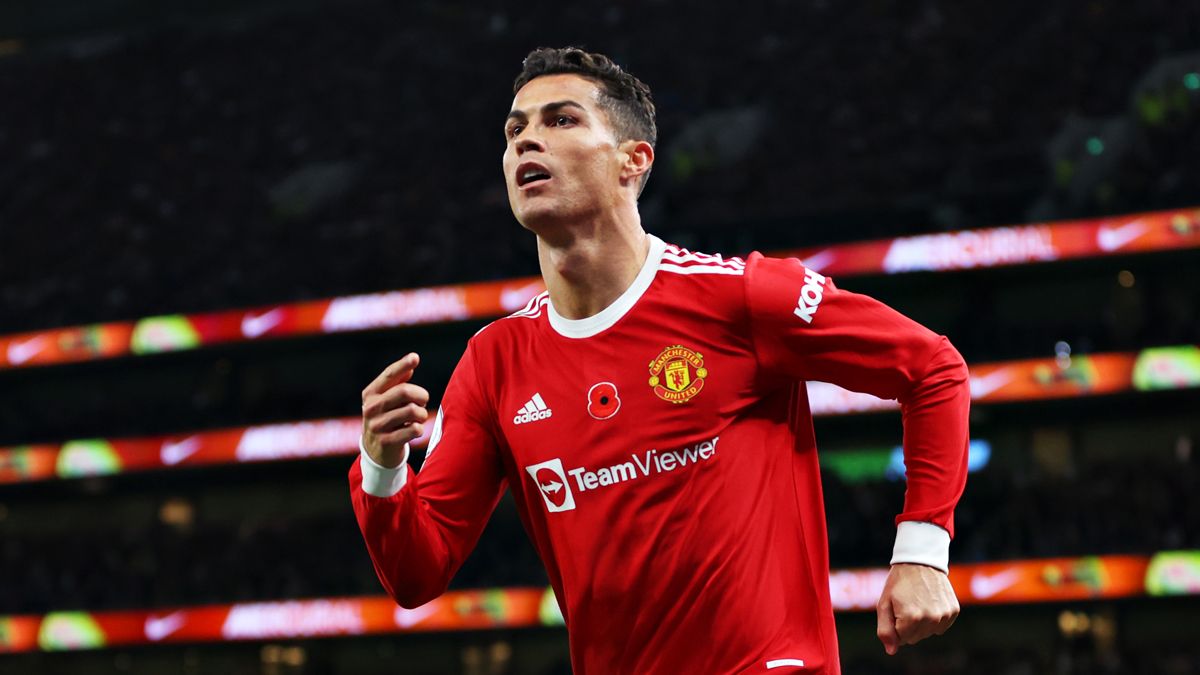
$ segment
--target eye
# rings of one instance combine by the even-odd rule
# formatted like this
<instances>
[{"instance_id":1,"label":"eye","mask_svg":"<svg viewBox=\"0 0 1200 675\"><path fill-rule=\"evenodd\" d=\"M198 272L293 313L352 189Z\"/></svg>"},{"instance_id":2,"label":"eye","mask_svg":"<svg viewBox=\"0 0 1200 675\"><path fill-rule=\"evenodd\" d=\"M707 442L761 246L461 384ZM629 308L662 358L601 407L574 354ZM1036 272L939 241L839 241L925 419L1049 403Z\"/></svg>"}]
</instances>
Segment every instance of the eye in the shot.
<instances>
[{"instance_id":1,"label":"eye","mask_svg":"<svg viewBox=\"0 0 1200 675\"><path fill-rule=\"evenodd\" d=\"M513 124L507 128L506 135L511 138L516 137L523 129L523 124Z\"/></svg>"},{"instance_id":2,"label":"eye","mask_svg":"<svg viewBox=\"0 0 1200 675\"><path fill-rule=\"evenodd\" d=\"M566 115L557 115L554 120L553 126L565 126L574 123L575 121L573 117Z\"/></svg>"}]
</instances>

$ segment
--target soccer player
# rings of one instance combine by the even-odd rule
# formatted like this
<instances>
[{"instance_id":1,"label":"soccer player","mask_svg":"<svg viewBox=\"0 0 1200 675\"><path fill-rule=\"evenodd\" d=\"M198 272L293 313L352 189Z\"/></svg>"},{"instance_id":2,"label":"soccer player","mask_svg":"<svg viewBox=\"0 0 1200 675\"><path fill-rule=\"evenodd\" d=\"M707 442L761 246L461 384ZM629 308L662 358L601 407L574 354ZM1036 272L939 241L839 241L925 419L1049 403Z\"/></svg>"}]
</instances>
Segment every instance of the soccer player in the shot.
<instances>
[{"instance_id":1,"label":"soccer player","mask_svg":"<svg viewBox=\"0 0 1200 675\"><path fill-rule=\"evenodd\" d=\"M442 398L421 472L407 470L408 445L427 424L429 393L412 381L419 357L411 353L391 365L363 390L362 452L349 472L353 506L378 576L389 593L404 607L420 606L441 594L474 545L506 486L546 568L568 628L573 669L577 675L627 674L840 673L830 593L826 525L806 380L824 381L902 403L908 486L888 578L877 608L879 637L888 653L948 629L960 609L946 575L954 508L965 484L969 387L964 361L948 341L876 301L844 290L795 259L733 258L689 252L643 231L636 202L655 161L655 112L648 87L603 56L570 48L536 50L524 62L505 123L504 174L515 219L535 235L546 289L522 310L489 325L470 340Z\"/></svg>"}]
</instances>

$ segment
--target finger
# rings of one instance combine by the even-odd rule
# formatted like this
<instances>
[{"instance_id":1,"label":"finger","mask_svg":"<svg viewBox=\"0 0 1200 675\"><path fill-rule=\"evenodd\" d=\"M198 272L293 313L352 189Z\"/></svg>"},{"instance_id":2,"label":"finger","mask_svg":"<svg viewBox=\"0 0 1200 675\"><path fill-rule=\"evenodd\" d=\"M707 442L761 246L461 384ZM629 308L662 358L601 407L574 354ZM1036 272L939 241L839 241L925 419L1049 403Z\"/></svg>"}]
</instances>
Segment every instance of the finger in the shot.
<instances>
[{"instance_id":1,"label":"finger","mask_svg":"<svg viewBox=\"0 0 1200 675\"><path fill-rule=\"evenodd\" d=\"M410 383L401 383L381 394L371 396L364 401L363 410L363 415L366 420L382 415L388 411L400 408L410 403L414 403L423 407L427 405L429 400L429 392L421 386Z\"/></svg>"},{"instance_id":2,"label":"finger","mask_svg":"<svg viewBox=\"0 0 1200 675\"><path fill-rule=\"evenodd\" d=\"M394 386L379 396L388 401L388 408L394 408L407 403L415 403L421 406L426 406L429 401L430 395L427 389L419 385L414 384L410 382L406 382Z\"/></svg>"},{"instance_id":3,"label":"finger","mask_svg":"<svg viewBox=\"0 0 1200 675\"><path fill-rule=\"evenodd\" d=\"M382 435L414 422L424 422L429 418L427 409L414 403L410 403L402 407L388 411L382 415L370 418L366 426L369 431L377 435Z\"/></svg>"},{"instance_id":4,"label":"finger","mask_svg":"<svg viewBox=\"0 0 1200 675\"><path fill-rule=\"evenodd\" d=\"M939 625L939 629L935 632L939 635L944 634L955 622L960 611L960 609L956 603L952 607L947 616L943 618Z\"/></svg>"},{"instance_id":5,"label":"finger","mask_svg":"<svg viewBox=\"0 0 1200 675\"><path fill-rule=\"evenodd\" d=\"M954 619L947 617L938 622L932 632L933 635L942 635L950 628L953 623Z\"/></svg>"},{"instance_id":6,"label":"finger","mask_svg":"<svg viewBox=\"0 0 1200 675\"><path fill-rule=\"evenodd\" d=\"M387 366L362 392L364 404L369 396L382 393L398 383L405 382L411 377L412 373L419 364L419 355L415 353L409 353L400 359Z\"/></svg>"},{"instance_id":7,"label":"finger","mask_svg":"<svg viewBox=\"0 0 1200 675\"><path fill-rule=\"evenodd\" d=\"M913 645L932 635L937 625L937 619L925 614L918 614L908 618L898 617L896 625L901 644L906 645Z\"/></svg>"},{"instance_id":8,"label":"finger","mask_svg":"<svg viewBox=\"0 0 1200 675\"><path fill-rule=\"evenodd\" d=\"M877 636L882 643L887 654L893 655L897 653L900 643L896 626L896 622L890 598L885 595L877 605Z\"/></svg>"},{"instance_id":9,"label":"finger","mask_svg":"<svg viewBox=\"0 0 1200 675\"><path fill-rule=\"evenodd\" d=\"M381 443L388 447L394 447L409 443L423 435L423 424L419 423L413 423L396 430L385 434L380 437Z\"/></svg>"}]
</instances>

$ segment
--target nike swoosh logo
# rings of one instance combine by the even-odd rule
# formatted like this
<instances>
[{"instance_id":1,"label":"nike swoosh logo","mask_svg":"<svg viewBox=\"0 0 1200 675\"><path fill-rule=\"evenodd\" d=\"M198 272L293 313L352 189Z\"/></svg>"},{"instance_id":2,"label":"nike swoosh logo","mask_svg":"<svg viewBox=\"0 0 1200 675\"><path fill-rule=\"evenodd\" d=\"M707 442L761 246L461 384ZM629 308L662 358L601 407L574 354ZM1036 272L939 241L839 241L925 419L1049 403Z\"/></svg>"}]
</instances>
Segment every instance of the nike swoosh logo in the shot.
<instances>
[{"instance_id":1,"label":"nike swoosh logo","mask_svg":"<svg viewBox=\"0 0 1200 675\"><path fill-rule=\"evenodd\" d=\"M971 376L970 381L971 399L977 399L984 398L1009 383L1013 378L1013 374L1009 368L1002 368L983 376Z\"/></svg>"},{"instance_id":2,"label":"nike swoosh logo","mask_svg":"<svg viewBox=\"0 0 1200 675\"><path fill-rule=\"evenodd\" d=\"M836 254L829 250L824 250L805 258L802 262L805 267L814 271L819 272L828 267L834 261Z\"/></svg>"},{"instance_id":3,"label":"nike swoosh logo","mask_svg":"<svg viewBox=\"0 0 1200 675\"><path fill-rule=\"evenodd\" d=\"M523 308L532 298L542 292L544 288L543 282L539 281L535 281L516 288L503 288L500 295L500 303L502 308L506 311L512 312Z\"/></svg>"},{"instance_id":4,"label":"nike swoosh logo","mask_svg":"<svg viewBox=\"0 0 1200 675\"><path fill-rule=\"evenodd\" d=\"M197 452L201 449L202 443L201 439L197 436L191 436L181 441L175 442L167 441L163 443L160 454L162 462L166 465L171 466L178 464Z\"/></svg>"},{"instance_id":5,"label":"nike swoosh logo","mask_svg":"<svg viewBox=\"0 0 1200 675\"><path fill-rule=\"evenodd\" d=\"M7 349L7 354L9 362L14 365L20 365L28 361L41 352L47 339L43 336L36 336L23 341L14 341L10 343Z\"/></svg>"},{"instance_id":6,"label":"nike swoosh logo","mask_svg":"<svg viewBox=\"0 0 1200 675\"><path fill-rule=\"evenodd\" d=\"M991 575L978 571L971 577L970 584L971 595L979 599L988 599L1015 585L1021 578L1020 572L1015 569L1010 569Z\"/></svg>"},{"instance_id":7,"label":"nike swoosh logo","mask_svg":"<svg viewBox=\"0 0 1200 675\"><path fill-rule=\"evenodd\" d=\"M163 617L148 616L145 621L145 626L144 628L146 636L150 641L159 641L179 630L186 622L186 612L181 610L174 612Z\"/></svg>"},{"instance_id":8,"label":"nike swoosh logo","mask_svg":"<svg viewBox=\"0 0 1200 675\"><path fill-rule=\"evenodd\" d=\"M1147 231L1146 223L1139 219L1117 227L1110 227L1102 224L1097 230L1097 243L1100 249L1107 252L1118 250L1139 237Z\"/></svg>"},{"instance_id":9,"label":"nike swoosh logo","mask_svg":"<svg viewBox=\"0 0 1200 675\"><path fill-rule=\"evenodd\" d=\"M257 316L252 313L247 313L243 318L241 324L242 333L246 337L251 339L259 337L281 323L284 317L284 312L282 308L275 308Z\"/></svg>"},{"instance_id":10,"label":"nike swoosh logo","mask_svg":"<svg viewBox=\"0 0 1200 675\"><path fill-rule=\"evenodd\" d=\"M397 607L394 613L394 620L397 626L403 629L411 628L436 613L437 609L433 602L431 602L413 609L408 609L401 607Z\"/></svg>"}]
</instances>

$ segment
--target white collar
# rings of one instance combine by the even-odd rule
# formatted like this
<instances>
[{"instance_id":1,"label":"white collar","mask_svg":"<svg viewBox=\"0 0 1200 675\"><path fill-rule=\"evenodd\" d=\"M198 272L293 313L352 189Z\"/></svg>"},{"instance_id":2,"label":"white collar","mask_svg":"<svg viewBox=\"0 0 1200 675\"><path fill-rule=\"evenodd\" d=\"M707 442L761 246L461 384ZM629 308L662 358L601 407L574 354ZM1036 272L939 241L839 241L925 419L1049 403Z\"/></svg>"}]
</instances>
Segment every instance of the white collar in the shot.
<instances>
[{"instance_id":1,"label":"white collar","mask_svg":"<svg viewBox=\"0 0 1200 675\"><path fill-rule=\"evenodd\" d=\"M649 233L650 247L644 264L630 286L610 305L595 315L580 319L568 319L560 315L555 309L552 301L548 303L548 317L551 327L562 336L570 338L586 338L591 337L611 327L633 307L653 281L666 248L665 242Z\"/></svg>"}]
</instances>

